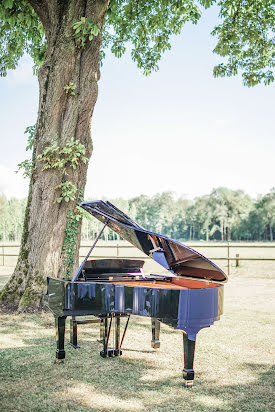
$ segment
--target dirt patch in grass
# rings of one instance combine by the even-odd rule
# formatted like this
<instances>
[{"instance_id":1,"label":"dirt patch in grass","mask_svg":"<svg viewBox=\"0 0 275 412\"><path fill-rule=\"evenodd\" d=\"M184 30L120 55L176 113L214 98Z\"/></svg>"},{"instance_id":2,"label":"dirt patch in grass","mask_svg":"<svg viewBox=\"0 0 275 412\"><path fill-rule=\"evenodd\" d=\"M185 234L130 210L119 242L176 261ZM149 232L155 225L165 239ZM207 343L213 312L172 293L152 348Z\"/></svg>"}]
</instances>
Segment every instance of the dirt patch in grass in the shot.
<instances>
[{"instance_id":1,"label":"dirt patch in grass","mask_svg":"<svg viewBox=\"0 0 275 412\"><path fill-rule=\"evenodd\" d=\"M18 308L18 305L13 303L0 303L0 313L5 314L9 314L16 313Z\"/></svg>"}]
</instances>

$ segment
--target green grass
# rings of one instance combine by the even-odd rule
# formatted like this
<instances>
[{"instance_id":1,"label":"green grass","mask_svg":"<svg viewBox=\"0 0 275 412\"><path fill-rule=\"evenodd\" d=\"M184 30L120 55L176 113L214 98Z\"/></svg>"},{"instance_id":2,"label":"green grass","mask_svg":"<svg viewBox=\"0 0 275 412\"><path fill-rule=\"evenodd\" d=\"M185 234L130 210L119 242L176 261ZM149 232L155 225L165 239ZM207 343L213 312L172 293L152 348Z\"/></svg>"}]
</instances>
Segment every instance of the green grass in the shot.
<instances>
[{"instance_id":1,"label":"green grass","mask_svg":"<svg viewBox=\"0 0 275 412\"><path fill-rule=\"evenodd\" d=\"M101 345L97 342L98 332L98 325L79 325L79 343L82 348L75 350L66 344L66 360L64 364L58 365L53 364L55 356L55 331L53 325L53 318L50 313L34 314L0 314L1 321L0 334L0 411L80 411L206 411L252 411L269 412L275 408L275 385L274 352L275 332L274 328L275 290L274 280L265 276L265 272L254 271L242 277L234 273L225 288L224 314L218 322L198 334L195 359L195 382L193 388L185 389L182 385L182 333L161 324L161 348L155 353L150 346L150 319L132 316L124 343L122 358L102 359L99 355Z\"/></svg>"}]
</instances>

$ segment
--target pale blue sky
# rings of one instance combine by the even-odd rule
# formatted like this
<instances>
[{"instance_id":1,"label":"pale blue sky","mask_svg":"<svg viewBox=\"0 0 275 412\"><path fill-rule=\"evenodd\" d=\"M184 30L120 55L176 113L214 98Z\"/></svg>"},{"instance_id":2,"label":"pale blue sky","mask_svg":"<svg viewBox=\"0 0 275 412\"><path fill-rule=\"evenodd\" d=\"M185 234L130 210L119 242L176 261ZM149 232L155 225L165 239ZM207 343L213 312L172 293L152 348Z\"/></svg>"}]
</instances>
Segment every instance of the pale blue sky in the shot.
<instances>
[{"instance_id":1,"label":"pale blue sky","mask_svg":"<svg viewBox=\"0 0 275 412\"><path fill-rule=\"evenodd\" d=\"M185 195L189 197L209 193L214 187L226 186L232 189L243 189L253 196L269 191L275 185L274 170L275 137L274 130L274 86L257 86L251 89L243 87L241 78L213 79L212 68L220 59L211 53L216 41L209 35L216 19L215 9L206 12L197 26L187 25L180 36L173 38L171 51L165 54L160 63L160 70L147 78L142 75L128 55L119 60L109 54L103 67L99 84L99 96L92 123L92 132L94 151L89 167L86 197L99 198L103 196L112 198L121 196L126 198L141 194L151 195L163 191L174 191L177 196ZM27 195L27 182L14 173L17 164L29 155L25 152L26 138L23 132L27 126L35 123L37 114L38 92L37 79L32 76L31 61L25 57L16 71L10 72L7 78L0 78L1 147L0 166L0 192L20 197Z\"/></svg>"}]
</instances>

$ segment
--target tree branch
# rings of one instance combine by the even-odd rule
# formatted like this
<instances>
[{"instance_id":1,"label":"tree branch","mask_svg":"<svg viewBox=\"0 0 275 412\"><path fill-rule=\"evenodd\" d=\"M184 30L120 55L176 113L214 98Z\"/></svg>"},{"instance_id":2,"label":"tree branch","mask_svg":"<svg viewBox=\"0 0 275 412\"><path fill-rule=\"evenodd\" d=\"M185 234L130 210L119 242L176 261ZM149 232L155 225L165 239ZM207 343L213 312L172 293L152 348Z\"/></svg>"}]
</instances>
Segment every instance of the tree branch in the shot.
<instances>
[{"instance_id":1,"label":"tree branch","mask_svg":"<svg viewBox=\"0 0 275 412\"><path fill-rule=\"evenodd\" d=\"M49 8L48 1L46 0L27 0L33 8L36 13L38 16L44 28L46 33L48 32L50 20L49 12Z\"/></svg>"}]
</instances>

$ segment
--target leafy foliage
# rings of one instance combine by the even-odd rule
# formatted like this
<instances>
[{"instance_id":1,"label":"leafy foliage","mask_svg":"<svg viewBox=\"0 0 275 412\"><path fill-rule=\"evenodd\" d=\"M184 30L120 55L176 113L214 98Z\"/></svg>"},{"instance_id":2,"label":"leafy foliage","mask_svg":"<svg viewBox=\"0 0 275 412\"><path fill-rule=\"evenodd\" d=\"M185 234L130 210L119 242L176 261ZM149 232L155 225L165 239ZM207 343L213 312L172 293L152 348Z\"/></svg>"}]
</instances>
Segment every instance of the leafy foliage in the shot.
<instances>
[{"instance_id":1,"label":"leafy foliage","mask_svg":"<svg viewBox=\"0 0 275 412\"><path fill-rule=\"evenodd\" d=\"M24 53L28 53L33 59L35 64L34 69L35 70L41 65L44 60L46 49L46 39L43 27L35 12L27 0L2 0L0 3L0 76L6 76L7 70L16 68L18 61L23 55Z\"/></svg>"},{"instance_id":2,"label":"leafy foliage","mask_svg":"<svg viewBox=\"0 0 275 412\"><path fill-rule=\"evenodd\" d=\"M253 201L245 192L239 190L232 190L221 187L213 190L210 194L199 197L193 200L179 198L175 199L172 193L166 192L150 197L143 195L133 198L128 201L123 199L110 200L145 228L179 240L221 240L225 241L234 240L275 240L275 189ZM84 219L82 225L82 239L86 240L96 237L100 230L101 226L95 219L89 220ZM118 239L118 235L109 230L105 230L105 239L114 240Z\"/></svg>"},{"instance_id":3,"label":"leafy foliage","mask_svg":"<svg viewBox=\"0 0 275 412\"><path fill-rule=\"evenodd\" d=\"M223 22L213 29L212 34L218 37L218 42L214 50L214 52L227 59L226 63L221 63L214 68L214 77L232 76L237 74L240 69L244 73L242 74L244 85L251 87L262 82L267 85L274 81L274 75L272 70L275 65L275 40L274 36L275 24L275 12L273 0L224 0L218 2L220 9L220 16Z\"/></svg>"},{"instance_id":4,"label":"leafy foliage","mask_svg":"<svg viewBox=\"0 0 275 412\"><path fill-rule=\"evenodd\" d=\"M81 162L86 163L88 158L84 156L86 152L85 146L79 142L78 138L76 141L73 137L67 141L65 145L62 149L56 144L47 147L41 154L37 156L39 160L44 163L43 170L61 168L59 169L64 169L64 173L66 174L66 167L68 166L76 169L77 165Z\"/></svg>"},{"instance_id":5,"label":"leafy foliage","mask_svg":"<svg viewBox=\"0 0 275 412\"><path fill-rule=\"evenodd\" d=\"M84 17L81 17L80 21L77 21L72 24L72 27L74 31L73 36L75 39L76 45L79 47L84 47L86 43L87 40L92 41L92 39L100 33L100 30L96 24L95 25L92 19L88 19Z\"/></svg>"},{"instance_id":6,"label":"leafy foliage","mask_svg":"<svg viewBox=\"0 0 275 412\"><path fill-rule=\"evenodd\" d=\"M79 227L79 222L83 215L83 209L78 206L73 210L68 210L66 220L66 224L65 233L62 250L63 255L63 259L65 266L65 274L64 279L68 280L71 276L72 269L75 262L76 242L77 235ZM79 202L83 201L84 191L80 188L78 195L78 200Z\"/></svg>"},{"instance_id":7,"label":"leafy foliage","mask_svg":"<svg viewBox=\"0 0 275 412\"><path fill-rule=\"evenodd\" d=\"M147 229L152 230L179 240L251 240L258 241L275 240L275 189L264 195L260 196L255 200L251 199L245 192L238 190L234 191L226 188L216 188L211 193L192 200L180 198L176 200L172 193L166 192L150 197L143 195L127 200L119 198L110 201ZM0 240L19 240L22 231L25 201L14 199L8 201L5 197L0 195ZM96 237L103 225L78 206L71 209L68 225L71 227L72 216L78 223L83 215L85 217L82 222L82 240L89 240ZM106 228L103 235L104 240L119 240L119 235ZM83 200L83 191L79 191L77 198L79 202ZM74 244L72 239L66 239L67 244Z\"/></svg>"},{"instance_id":8,"label":"leafy foliage","mask_svg":"<svg viewBox=\"0 0 275 412\"><path fill-rule=\"evenodd\" d=\"M17 174L20 170L23 171L23 177L25 178L29 178L31 177L34 165L32 160L30 159L26 159L18 164L17 166L18 168L16 172ZM34 126L28 126L25 130L24 134L28 134L27 141L26 151L31 150L33 149L34 136L36 125L32 125Z\"/></svg>"},{"instance_id":9,"label":"leafy foliage","mask_svg":"<svg viewBox=\"0 0 275 412\"><path fill-rule=\"evenodd\" d=\"M73 96L75 95L75 91L76 87L74 83L73 82L69 82L69 84L65 86L64 87L65 93L69 95L69 96Z\"/></svg>"},{"instance_id":10,"label":"leafy foliage","mask_svg":"<svg viewBox=\"0 0 275 412\"><path fill-rule=\"evenodd\" d=\"M72 138L66 142L65 146L61 149L57 144L47 147L37 158L44 163L42 170L53 169L62 169L63 177L63 181L54 188L60 190L60 195L55 202L60 203L64 200L66 202L75 201L76 198L77 188L71 181L65 180L64 182L65 177L68 173L67 171L67 167L72 167L74 170L78 166L80 162L87 163L88 158L84 156L86 152L84 145L80 143L79 139L75 140L72 136Z\"/></svg>"},{"instance_id":11,"label":"leafy foliage","mask_svg":"<svg viewBox=\"0 0 275 412\"><path fill-rule=\"evenodd\" d=\"M76 238L78 230L78 223L81 216L77 212L76 215L73 211L69 210L67 213L67 222L65 230L65 234L62 251L64 256L65 270L65 274L64 279L70 279L71 273L72 268L74 264L76 245Z\"/></svg>"},{"instance_id":12,"label":"leafy foliage","mask_svg":"<svg viewBox=\"0 0 275 412\"><path fill-rule=\"evenodd\" d=\"M17 199L15 198L7 199L5 195L0 194L0 241L18 241L22 235L23 227L24 215L26 204L26 199Z\"/></svg>"},{"instance_id":13,"label":"leafy foliage","mask_svg":"<svg viewBox=\"0 0 275 412\"><path fill-rule=\"evenodd\" d=\"M61 183L55 187L61 191L61 195L60 196L57 200L57 203L61 203L61 202L64 198L65 202L74 201L76 197L77 188L72 182L68 181Z\"/></svg>"},{"instance_id":14,"label":"leafy foliage","mask_svg":"<svg viewBox=\"0 0 275 412\"><path fill-rule=\"evenodd\" d=\"M177 1L179 0L165 1L153 0L149 2L145 0L136 1L132 0L112 0L109 6L103 31L103 49L109 46L116 57L120 57L125 53L127 43L132 44L131 54L132 58L143 71L146 76L153 71L158 70L158 63L163 53L171 48L170 39L171 35L180 33L185 22L190 21L196 24L200 17L201 13L195 1L191 0Z\"/></svg>"},{"instance_id":15,"label":"leafy foliage","mask_svg":"<svg viewBox=\"0 0 275 412\"><path fill-rule=\"evenodd\" d=\"M120 57L126 52L126 47L130 47L132 59L136 62L138 67L147 75L158 69L158 64L164 52L171 48L170 37L179 34L186 22L197 23L202 13L201 7L208 8L215 4L219 7L221 23L215 27L212 33L217 39L217 45L213 51L225 60L216 66L213 73L215 77L233 76L241 72L244 84L249 87L260 83L269 84L274 81L274 33L275 21L274 0L194 0L153 0L149 2L145 0L111 0L105 20L102 32L102 44L101 57L105 57L105 50L109 47L116 57ZM5 77L8 69L14 69L20 57L25 53L31 54L37 69L44 60L46 51L46 37L41 23L27 0L3 0L0 4L0 75ZM81 48L99 34L100 30L91 19L83 18L73 23L71 30L77 46Z\"/></svg>"},{"instance_id":16,"label":"leafy foliage","mask_svg":"<svg viewBox=\"0 0 275 412\"><path fill-rule=\"evenodd\" d=\"M32 150L34 141L34 135L36 127L36 123L35 125L29 126L25 129L24 134L28 134L27 138L27 142L26 151L31 150Z\"/></svg>"},{"instance_id":17,"label":"leafy foliage","mask_svg":"<svg viewBox=\"0 0 275 412\"><path fill-rule=\"evenodd\" d=\"M17 174L20 171L24 172L22 174L24 178L30 178L32 174L33 168L33 164L32 160L28 159L27 159L17 164L18 169L16 171Z\"/></svg>"}]
</instances>

